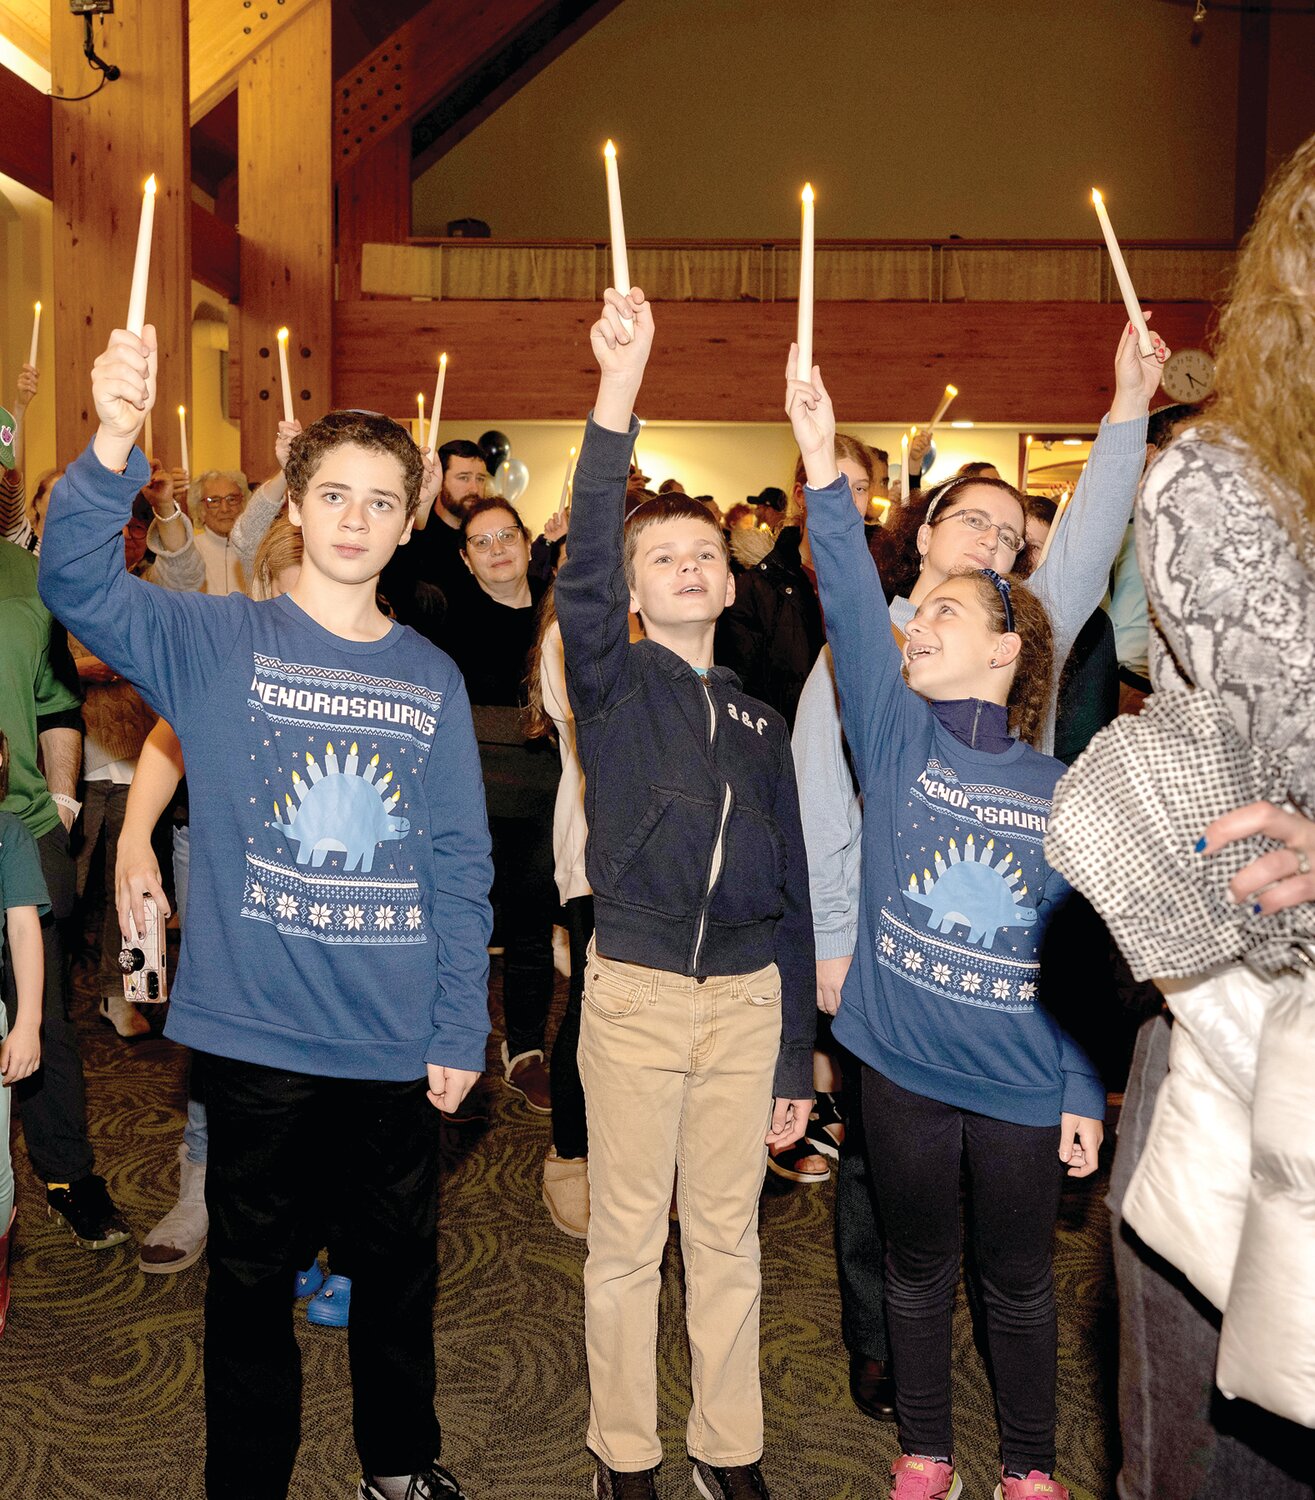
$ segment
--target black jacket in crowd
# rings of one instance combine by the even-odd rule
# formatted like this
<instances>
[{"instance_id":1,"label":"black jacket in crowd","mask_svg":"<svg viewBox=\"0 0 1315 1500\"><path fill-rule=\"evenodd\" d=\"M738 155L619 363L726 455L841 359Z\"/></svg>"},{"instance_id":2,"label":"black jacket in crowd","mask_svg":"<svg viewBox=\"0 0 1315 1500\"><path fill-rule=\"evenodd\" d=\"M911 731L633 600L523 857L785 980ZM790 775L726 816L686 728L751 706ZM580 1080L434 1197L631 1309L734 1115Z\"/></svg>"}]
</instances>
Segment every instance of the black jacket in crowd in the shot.
<instances>
[{"instance_id":1,"label":"black jacket in crowd","mask_svg":"<svg viewBox=\"0 0 1315 1500\"><path fill-rule=\"evenodd\" d=\"M749 693L776 708L792 731L800 696L825 641L822 615L814 585L800 562L801 530L790 526L780 531L773 549L758 565L736 575L736 599L718 620L715 653L717 662L733 670Z\"/></svg>"},{"instance_id":2,"label":"black jacket in crowd","mask_svg":"<svg viewBox=\"0 0 1315 1500\"><path fill-rule=\"evenodd\" d=\"M776 962L782 978L782 1043L774 1085L776 1097L810 1098L815 1027L815 964L808 873L788 731L780 714L743 692L733 672L716 666L702 679L681 657L650 640L630 644L622 543L627 477L638 422L627 435L602 429L589 421L577 465L567 561L557 577L556 600L586 791L587 873L594 894L597 950L606 957L693 977L741 975Z\"/></svg>"}]
</instances>

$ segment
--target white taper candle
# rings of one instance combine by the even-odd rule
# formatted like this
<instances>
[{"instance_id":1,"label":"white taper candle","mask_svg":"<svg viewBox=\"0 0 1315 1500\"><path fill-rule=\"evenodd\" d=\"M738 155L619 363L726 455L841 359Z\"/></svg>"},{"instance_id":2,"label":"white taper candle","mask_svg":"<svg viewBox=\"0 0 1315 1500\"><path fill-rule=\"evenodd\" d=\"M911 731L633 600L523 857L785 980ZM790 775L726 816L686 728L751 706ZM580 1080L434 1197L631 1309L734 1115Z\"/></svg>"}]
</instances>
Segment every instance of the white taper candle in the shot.
<instances>
[{"instance_id":1,"label":"white taper candle","mask_svg":"<svg viewBox=\"0 0 1315 1500\"><path fill-rule=\"evenodd\" d=\"M1140 352L1144 356L1153 353L1153 345L1142 310L1100 192L1093 187L1092 199L1129 320L1137 332Z\"/></svg>"},{"instance_id":2,"label":"white taper candle","mask_svg":"<svg viewBox=\"0 0 1315 1500\"><path fill-rule=\"evenodd\" d=\"M798 346L796 378L805 381L811 380L813 360L814 265L815 196L811 184L806 184L802 192L800 263L797 330L796 342Z\"/></svg>"},{"instance_id":3,"label":"white taper candle","mask_svg":"<svg viewBox=\"0 0 1315 1500\"><path fill-rule=\"evenodd\" d=\"M277 338L282 394L284 420L291 423L294 419L294 411L287 350L290 333L287 327L278 329Z\"/></svg>"},{"instance_id":4,"label":"white taper candle","mask_svg":"<svg viewBox=\"0 0 1315 1500\"><path fill-rule=\"evenodd\" d=\"M140 336L144 328L150 264L154 213L157 188L155 177L153 173L144 184L141 212L126 326L128 331Z\"/></svg>"}]
</instances>

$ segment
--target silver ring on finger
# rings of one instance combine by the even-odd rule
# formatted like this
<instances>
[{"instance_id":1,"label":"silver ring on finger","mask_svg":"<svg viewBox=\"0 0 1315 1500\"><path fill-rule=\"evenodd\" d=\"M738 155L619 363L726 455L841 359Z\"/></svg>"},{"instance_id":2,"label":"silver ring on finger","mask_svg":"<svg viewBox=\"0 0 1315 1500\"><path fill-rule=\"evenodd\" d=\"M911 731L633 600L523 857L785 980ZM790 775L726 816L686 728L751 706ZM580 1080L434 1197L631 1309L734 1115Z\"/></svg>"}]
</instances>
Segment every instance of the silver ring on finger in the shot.
<instances>
[{"instance_id":1,"label":"silver ring on finger","mask_svg":"<svg viewBox=\"0 0 1315 1500\"><path fill-rule=\"evenodd\" d=\"M1309 855L1303 850L1293 848L1292 852L1297 856L1297 865L1295 873L1301 876L1310 875L1312 866Z\"/></svg>"}]
</instances>

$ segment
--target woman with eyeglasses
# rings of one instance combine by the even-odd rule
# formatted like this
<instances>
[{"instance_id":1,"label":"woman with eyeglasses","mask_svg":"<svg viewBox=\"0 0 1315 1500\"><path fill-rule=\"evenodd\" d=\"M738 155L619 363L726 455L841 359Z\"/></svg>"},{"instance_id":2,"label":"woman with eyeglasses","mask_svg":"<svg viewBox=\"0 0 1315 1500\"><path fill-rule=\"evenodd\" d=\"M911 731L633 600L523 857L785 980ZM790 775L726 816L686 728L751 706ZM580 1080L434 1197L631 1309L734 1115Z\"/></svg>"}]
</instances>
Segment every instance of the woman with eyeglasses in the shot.
<instances>
[{"instance_id":1,"label":"woman with eyeglasses","mask_svg":"<svg viewBox=\"0 0 1315 1500\"><path fill-rule=\"evenodd\" d=\"M245 475L238 471L222 471L214 470L201 475L193 484L190 500L193 519L200 525L194 542L206 567L206 593L217 595L248 591L247 572L232 537L233 529L247 503L249 490Z\"/></svg>"},{"instance_id":2,"label":"woman with eyeglasses","mask_svg":"<svg viewBox=\"0 0 1315 1500\"><path fill-rule=\"evenodd\" d=\"M498 496L475 501L464 518L461 556L476 585L445 618L443 645L462 670L471 704L483 772L495 871L492 895L498 937L504 949L503 996L506 1033L502 1051L505 1081L536 1113L551 1113L549 1077L544 1058L545 1030L553 992L552 928L557 906L551 826L561 763L554 746L541 739L527 739L526 662L536 641L538 606L548 584L530 573L530 534L513 506Z\"/></svg>"},{"instance_id":3,"label":"woman with eyeglasses","mask_svg":"<svg viewBox=\"0 0 1315 1500\"><path fill-rule=\"evenodd\" d=\"M1140 356L1136 334L1125 324L1115 358L1115 397L1095 441L1082 479L1048 557L1028 583L1052 620L1055 662L1063 665L1082 626L1103 596L1128 523L1144 461L1148 409L1169 351L1156 335L1152 355ZM858 926L862 805L842 731L831 653L825 649L801 694L792 739L808 857L817 961L817 1004L824 1013L836 1016L854 953ZM961 474L921 494L922 518L911 508L888 534L878 532L879 568L888 593L891 623L899 642L921 603L956 573L990 569L1002 575L1026 572L1024 498L1002 479ZM865 1157L850 1152L842 1157L837 1190L837 1250L844 1336L850 1356L850 1393L861 1410L880 1420L894 1417L884 1307L884 1245L872 1210ZM1050 755L1054 741L1054 695L1037 747ZM969 722L959 726L970 743L976 728Z\"/></svg>"}]
</instances>

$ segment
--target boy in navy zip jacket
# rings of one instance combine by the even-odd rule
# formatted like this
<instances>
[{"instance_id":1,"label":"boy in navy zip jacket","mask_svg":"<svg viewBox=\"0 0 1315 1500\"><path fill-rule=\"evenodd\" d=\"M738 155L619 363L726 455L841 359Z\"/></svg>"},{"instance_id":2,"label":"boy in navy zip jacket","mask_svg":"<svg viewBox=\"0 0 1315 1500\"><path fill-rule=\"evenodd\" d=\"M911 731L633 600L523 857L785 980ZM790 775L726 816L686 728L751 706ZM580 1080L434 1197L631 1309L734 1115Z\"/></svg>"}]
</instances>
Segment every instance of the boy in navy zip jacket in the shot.
<instances>
[{"instance_id":1,"label":"boy in navy zip jacket","mask_svg":"<svg viewBox=\"0 0 1315 1500\"><path fill-rule=\"evenodd\" d=\"M624 298L611 289L590 339L602 376L576 471L568 560L557 577L556 598L586 789L588 876L594 893L596 930L587 970L579 1054L590 1132L591 1226L584 1284L591 1401L588 1444L598 1461L594 1490L601 1497L651 1497L661 1450L656 1427L655 1320L675 1168L694 1389L686 1436L697 1490L707 1498L768 1495L759 1467L763 1444L758 1355L760 1277L756 1218L768 1147L781 1150L801 1138L811 1107L811 1050L815 1031L814 956L807 870L788 733L778 713L742 693L734 674L711 665L715 622L734 595L724 538L703 506L667 495L624 517L627 474L638 426L632 414L654 335L651 307L637 289ZM629 644L628 610L643 618L647 639Z\"/></svg>"},{"instance_id":2,"label":"boy in navy zip jacket","mask_svg":"<svg viewBox=\"0 0 1315 1500\"><path fill-rule=\"evenodd\" d=\"M307 1167L330 1165L336 1212L355 1267L350 1335L356 1445L364 1468L359 1500L460 1496L458 1484L436 1463L434 1330L439 1108L454 1111L482 1068L487 1030L490 851L476 743L463 682L451 658L377 611L378 573L409 533L423 473L419 451L395 422L365 413L333 412L295 437L287 466L290 520L303 532L303 566L290 592L267 602L168 592L125 573L120 531L147 471L135 440L155 397L156 339L149 325L143 337L116 330L92 373L99 432L54 491L38 583L50 609L178 730L191 786L191 906L166 1034L205 1054L210 1137L207 1177L209 1279L206 1298L207 1495L283 1500L294 1465L300 1426L300 1361L292 1323L292 1278L309 1259L303 1233L324 1206L306 1202Z\"/></svg>"}]
</instances>

